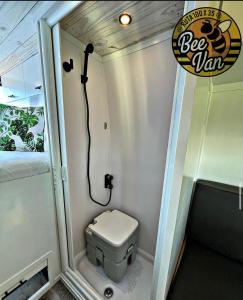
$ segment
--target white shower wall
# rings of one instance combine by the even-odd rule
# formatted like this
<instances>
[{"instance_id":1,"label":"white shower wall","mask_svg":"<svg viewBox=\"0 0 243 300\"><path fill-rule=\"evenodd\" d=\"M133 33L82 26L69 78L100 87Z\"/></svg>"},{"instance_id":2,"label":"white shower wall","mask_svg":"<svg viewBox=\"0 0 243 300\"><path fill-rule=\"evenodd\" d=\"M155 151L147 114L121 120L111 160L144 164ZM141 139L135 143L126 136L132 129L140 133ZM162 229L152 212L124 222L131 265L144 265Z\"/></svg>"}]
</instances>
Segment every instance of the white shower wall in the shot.
<instances>
[{"instance_id":1,"label":"white shower wall","mask_svg":"<svg viewBox=\"0 0 243 300\"><path fill-rule=\"evenodd\" d=\"M81 71L83 68L83 51L80 42L70 36L70 35L62 31L62 61L68 61L73 58L74 68L71 72L67 73L63 70L63 79L64 109L66 144L68 173L69 192L69 196L71 215L72 239L73 247L73 257L85 248L84 230L93 217L94 217L104 209L91 201L88 196L88 189L86 173L87 155L86 109L83 95L83 91L80 80ZM88 72L89 80L87 86L89 98L90 110L90 126L92 138L90 174L91 178L93 195L98 201L105 202L108 196L108 191L104 189L104 174L111 172L109 151L110 147L110 139L109 128L104 131L104 121L109 123L109 119L107 104L107 95L104 72L102 64L96 57L91 55L89 62L89 68ZM120 207L118 200L114 197L111 204L108 208Z\"/></svg>"},{"instance_id":2,"label":"white shower wall","mask_svg":"<svg viewBox=\"0 0 243 300\"><path fill-rule=\"evenodd\" d=\"M91 160L91 179L95 197L99 200L105 201L108 192L103 188L105 174L109 172L114 175L114 186L111 204L108 208L118 208L137 218L140 224L139 248L154 256L156 240L167 147L176 72L176 63L171 50L171 41L167 40L161 43L125 56L102 63L101 59L96 55L90 55L88 74L88 91L90 106L92 145ZM67 144L68 167L72 230L74 251L74 256L85 248L85 244L83 232L85 227L92 218L104 209L92 203L88 196L87 189L86 166L87 140L85 117L85 107L80 78L83 57L79 42L65 32L62 32L62 61L74 59L74 69L69 73L64 73L63 79L64 99L65 129ZM104 131L104 122L108 122L108 129Z\"/></svg>"},{"instance_id":3,"label":"white shower wall","mask_svg":"<svg viewBox=\"0 0 243 300\"><path fill-rule=\"evenodd\" d=\"M139 248L154 256L155 249L163 182L172 105L176 72L176 64L171 49L171 40L156 45L111 61L104 63L108 95L108 104L110 117L111 139L111 167L116 179L116 197L121 205L121 209L139 219L140 227Z\"/></svg>"}]
</instances>

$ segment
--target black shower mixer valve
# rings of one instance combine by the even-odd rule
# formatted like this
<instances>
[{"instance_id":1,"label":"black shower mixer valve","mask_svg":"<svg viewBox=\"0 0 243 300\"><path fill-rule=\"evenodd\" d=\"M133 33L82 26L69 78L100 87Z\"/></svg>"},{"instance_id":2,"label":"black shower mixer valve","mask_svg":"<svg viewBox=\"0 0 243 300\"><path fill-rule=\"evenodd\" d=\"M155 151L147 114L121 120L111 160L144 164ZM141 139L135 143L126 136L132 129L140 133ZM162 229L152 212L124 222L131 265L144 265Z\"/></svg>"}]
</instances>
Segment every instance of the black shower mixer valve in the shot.
<instances>
[{"instance_id":1,"label":"black shower mixer valve","mask_svg":"<svg viewBox=\"0 0 243 300\"><path fill-rule=\"evenodd\" d=\"M113 187L112 181L113 179L113 175L107 174L105 176L105 188L110 189L114 188Z\"/></svg>"}]
</instances>

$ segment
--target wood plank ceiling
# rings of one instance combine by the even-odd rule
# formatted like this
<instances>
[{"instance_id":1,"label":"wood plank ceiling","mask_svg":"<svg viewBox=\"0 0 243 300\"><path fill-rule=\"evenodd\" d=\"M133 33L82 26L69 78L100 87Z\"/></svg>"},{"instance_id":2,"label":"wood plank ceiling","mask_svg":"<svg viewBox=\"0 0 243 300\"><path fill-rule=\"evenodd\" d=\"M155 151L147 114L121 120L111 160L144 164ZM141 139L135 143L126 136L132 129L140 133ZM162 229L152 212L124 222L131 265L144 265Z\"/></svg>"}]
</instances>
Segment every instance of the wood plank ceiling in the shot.
<instances>
[{"instance_id":1,"label":"wood plank ceiling","mask_svg":"<svg viewBox=\"0 0 243 300\"><path fill-rule=\"evenodd\" d=\"M86 1L62 20L61 25L63 29L79 40L84 44L91 42L95 45L95 50L99 55L104 56L116 51L120 50L145 40L155 35L166 31L173 28L183 13L184 1ZM132 23L128 26L121 26L118 20L119 16L122 12L126 12L132 16Z\"/></svg>"}]
</instances>

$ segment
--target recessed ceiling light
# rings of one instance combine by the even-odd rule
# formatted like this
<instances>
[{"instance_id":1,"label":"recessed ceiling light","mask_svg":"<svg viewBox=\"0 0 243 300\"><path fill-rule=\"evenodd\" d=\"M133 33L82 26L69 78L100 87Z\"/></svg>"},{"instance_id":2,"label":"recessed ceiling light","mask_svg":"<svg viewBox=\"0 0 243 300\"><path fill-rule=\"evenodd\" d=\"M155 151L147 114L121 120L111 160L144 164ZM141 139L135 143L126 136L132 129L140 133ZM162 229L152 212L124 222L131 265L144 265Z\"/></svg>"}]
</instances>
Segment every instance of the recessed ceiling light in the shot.
<instances>
[{"instance_id":1,"label":"recessed ceiling light","mask_svg":"<svg viewBox=\"0 0 243 300\"><path fill-rule=\"evenodd\" d=\"M119 16L119 20L120 24L125 25L129 25L132 21L132 17L127 13L123 13Z\"/></svg>"}]
</instances>

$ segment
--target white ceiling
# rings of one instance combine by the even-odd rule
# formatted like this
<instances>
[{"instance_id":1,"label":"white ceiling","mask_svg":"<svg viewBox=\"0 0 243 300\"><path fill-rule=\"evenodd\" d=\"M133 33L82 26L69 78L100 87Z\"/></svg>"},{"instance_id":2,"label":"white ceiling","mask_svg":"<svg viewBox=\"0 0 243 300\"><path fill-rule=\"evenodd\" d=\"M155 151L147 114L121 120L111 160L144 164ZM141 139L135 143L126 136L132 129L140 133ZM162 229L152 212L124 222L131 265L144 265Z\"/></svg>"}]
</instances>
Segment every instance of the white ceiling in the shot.
<instances>
[{"instance_id":1,"label":"white ceiling","mask_svg":"<svg viewBox=\"0 0 243 300\"><path fill-rule=\"evenodd\" d=\"M38 37L37 33L38 29L37 26L38 20L42 17L48 17L48 12L58 11L58 7L62 5L64 1L0 1L0 76L31 56L38 52Z\"/></svg>"},{"instance_id":2,"label":"white ceiling","mask_svg":"<svg viewBox=\"0 0 243 300\"><path fill-rule=\"evenodd\" d=\"M172 29L183 13L184 1L86 1L77 8L61 21L61 25L63 29L85 44L91 42L95 45L95 50L99 55L103 56L135 44L162 32ZM128 12L132 17L132 22L129 26L125 27L119 24L118 17L123 12Z\"/></svg>"},{"instance_id":3,"label":"white ceiling","mask_svg":"<svg viewBox=\"0 0 243 300\"><path fill-rule=\"evenodd\" d=\"M0 1L0 45L4 42L7 37L12 31L19 23L28 13L36 3L36 1Z\"/></svg>"}]
</instances>

